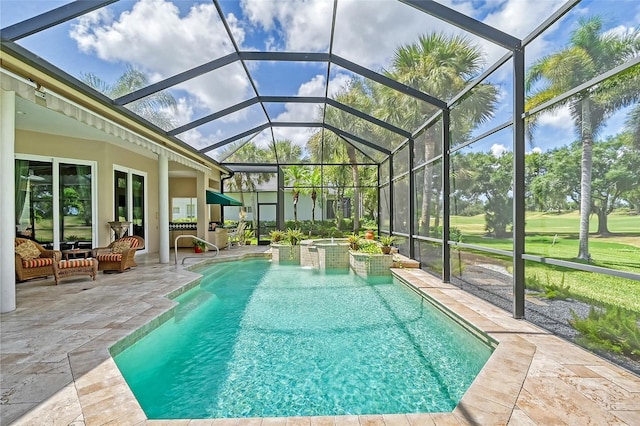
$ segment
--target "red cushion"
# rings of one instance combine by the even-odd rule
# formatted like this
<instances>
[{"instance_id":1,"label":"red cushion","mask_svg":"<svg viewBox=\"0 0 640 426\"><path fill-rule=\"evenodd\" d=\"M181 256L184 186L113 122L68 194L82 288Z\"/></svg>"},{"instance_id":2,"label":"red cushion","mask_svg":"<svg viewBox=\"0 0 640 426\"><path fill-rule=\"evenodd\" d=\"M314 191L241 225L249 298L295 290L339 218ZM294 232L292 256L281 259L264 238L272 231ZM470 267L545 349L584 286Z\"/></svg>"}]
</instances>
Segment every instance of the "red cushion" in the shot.
<instances>
[{"instance_id":1,"label":"red cushion","mask_svg":"<svg viewBox=\"0 0 640 426\"><path fill-rule=\"evenodd\" d=\"M28 260L24 260L22 261L24 269L25 268L32 268L50 265L54 264L53 263L53 258L35 258L37 259Z\"/></svg>"},{"instance_id":2,"label":"red cushion","mask_svg":"<svg viewBox=\"0 0 640 426\"><path fill-rule=\"evenodd\" d=\"M88 267L93 266L94 260L95 259L73 259L75 260L61 261L57 266L61 269L71 268Z\"/></svg>"},{"instance_id":3,"label":"red cushion","mask_svg":"<svg viewBox=\"0 0 640 426\"><path fill-rule=\"evenodd\" d=\"M122 254L120 253L115 253L117 254L111 253L108 253L104 254L98 254L96 257L99 262L104 262L102 261L111 262L120 262L122 259Z\"/></svg>"}]
</instances>

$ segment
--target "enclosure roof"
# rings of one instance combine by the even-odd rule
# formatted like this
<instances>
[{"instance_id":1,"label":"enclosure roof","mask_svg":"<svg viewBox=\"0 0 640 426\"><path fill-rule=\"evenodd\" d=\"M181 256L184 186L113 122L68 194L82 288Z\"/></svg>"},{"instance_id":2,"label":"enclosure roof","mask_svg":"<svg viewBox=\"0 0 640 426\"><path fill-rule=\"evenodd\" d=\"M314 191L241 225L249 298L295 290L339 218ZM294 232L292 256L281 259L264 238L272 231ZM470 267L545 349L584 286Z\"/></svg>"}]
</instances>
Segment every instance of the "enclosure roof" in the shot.
<instances>
[{"instance_id":1,"label":"enclosure roof","mask_svg":"<svg viewBox=\"0 0 640 426\"><path fill-rule=\"evenodd\" d=\"M492 2L409 0L396 1L348 0L212 0L32 1L1 1L2 50L76 88L104 105L135 118L147 127L188 147L196 154L238 170L247 170L251 165L317 163L328 162L330 149L355 149L360 163L379 163L409 139L416 139L442 112L461 100L482 78L504 65L516 50L578 2L557 0L543 2L511 0ZM466 76L466 88L431 93L398 72L398 47L418 43L420 37L432 33L464 37L482 51L482 62ZM366 104L352 92L359 86L364 94L383 93L384 104ZM438 72L425 65L424 73Z\"/></svg>"}]
</instances>

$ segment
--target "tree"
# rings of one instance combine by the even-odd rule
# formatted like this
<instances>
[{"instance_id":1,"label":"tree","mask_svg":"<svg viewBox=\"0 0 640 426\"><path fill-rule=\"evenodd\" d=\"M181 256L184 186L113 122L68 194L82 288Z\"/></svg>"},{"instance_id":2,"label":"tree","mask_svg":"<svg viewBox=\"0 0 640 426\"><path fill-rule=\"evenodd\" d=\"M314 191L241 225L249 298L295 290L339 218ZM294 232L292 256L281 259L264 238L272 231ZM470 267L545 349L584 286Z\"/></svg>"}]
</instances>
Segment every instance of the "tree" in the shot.
<instances>
[{"instance_id":1,"label":"tree","mask_svg":"<svg viewBox=\"0 0 640 426\"><path fill-rule=\"evenodd\" d=\"M255 192L258 185L266 182L274 176L269 173L253 173L235 172L232 179L228 181L229 191L239 192L241 205L240 214L243 218L246 214L244 192ZM254 144L241 141L236 143L227 145L226 151L233 153L227 157L227 161L231 163L260 163L270 156L270 151L259 147ZM258 206L254 205L254 212ZM227 156L223 152L222 156ZM254 204L256 201L254 196ZM254 216L254 223L256 219Z\"/></svg>"},{"instance_id":2,"label":"tree","mask_svg":"<svg viewBox=\"0 0 640 426\"><path fill-rule=\"evenodd\" d=\"M453 160L457 165L457 169L466 171L460 174L456 182L456 190L464 193L465 198L475 200L476 203L482 203L485 211L485 228L488 234L498 238L504 238L509 236L507 229L512 223L512 186L513 152L505 152L497 156L490 152L484 153L480 152L464 154L457 152Z\"/></svg>"},{"instance_id":3,"label":"tree","mask_svg":"<svg viewBox=\"0 0 640 426\"><path fill-rule=\"evenodd\" d=\"M294 221L297 225L298 220L297 209L301 187L308 179L310 172L306 166L293 165L284 167L284 177L286 185L292 187L293 208L294 216Z\"/></svg>"},{"instance_id":4,"label":"tree","mask_svg":"<svg viewBox=\"0 0 640 426\"><path fill-rule=\"evenodd\" d=\"M598 225L597 234L603 236L611 235L608 226L608 216L618 205L625 195L631 193L640 186L640 174L637 170L640 166L640 151L633 148L631 133L623 133L607 139L607 141L594 144L594 151L592 182L593 210L598 219Z\"/></svg>"},{"instance_id":5,"label":"tree","mask_svg":"<svg viewBox=\"0 0 640 426\"><path fill-rule=\"evenodd\" d=\"M569 46L560 51L544 57L534 63L526 75L526 88L529 93L526 105L527 110L542 104L595 77L625 62L637 54L638 30L622 35L609 32L602 33L602 20L598 16L581 20L578 28L572 33ZM557 110L562 107L568 107L574 120L576 132L579 136L582 145L581 168L579 249L577 259L590 260L588 245L589 219L591 211L592 154L594 138L602 128L607 118L620 109L630 105L640 97L640 88L628 85L630 81L635 81L633 73L625 73L608 79L604 84L585 89L579 94L554 105L549 111ZM529 125L534 126L539 115L530 119Z\"/></svg>"},{"instance_id":6,"label":"tree","mask_svg":"<svg viewBox=\"0 0 640 426\"><path fill-rule=\"evenodd\" d=\"M174 97L169 93L165 91L160 91L141 99L135 101L127 105L129 109L141 117L161 128L168 131L176 126L173 117L177 107L177 103ZM93 73L82 73L80 78L85 83L94 89L113 99L123 96L150 85L147 75L142 71L132 67L128 66L124 73L123 73L112 86Z\"/></svg>"},{"instance_id":7,"label":"tree","mask_svg":"<svg viewBox=\"0 0 640 426\"><path fill-rule=\"evenodd\" d=\"M419 41L398 48L395 53L391 68L387 73L391 78L442 100L449 100L463 89L481 70L484 64L482 50L464 37L447 35L442 33L432 33L420 36ZM451 123L451 131L454 139L464 139L474 127L490 118L493 114L498 94L497 88L490 84L480 84L454 108ZM403 95L390 89L383 89L382 93L386 100L379 102L381 118L406 129L416 129L436 112L436 108L414 98ZM429 235L430 219L433 209L432 205L433 199L439 200L439 195L433 196L433 162L425 166L421 212L418 226L424 235ZM441 138L440 131L426 132L421 136L422 140L415 142L424 145L424 160L428 161L434 157Z\"/></svg>"}]
</instances>

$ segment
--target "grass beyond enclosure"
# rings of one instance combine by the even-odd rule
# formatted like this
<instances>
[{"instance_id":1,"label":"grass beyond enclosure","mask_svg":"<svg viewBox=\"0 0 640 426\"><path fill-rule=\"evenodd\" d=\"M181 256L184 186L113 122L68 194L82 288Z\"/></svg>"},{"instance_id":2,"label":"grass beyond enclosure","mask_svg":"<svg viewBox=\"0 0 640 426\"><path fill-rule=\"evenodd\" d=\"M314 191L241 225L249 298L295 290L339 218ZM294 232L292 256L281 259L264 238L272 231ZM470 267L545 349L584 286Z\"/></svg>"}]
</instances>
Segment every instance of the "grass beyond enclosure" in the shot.
<instances>
[{"instance_id":1,"label":"grass beyond enclosure","mask_svg":"<svg viewBox=\"0 0 640 426\"><path fill-rule=\"evenodd\" d=\"M526 277L535 277L541 282L558 286L568 286L571 294L584 300L601 302L608 305L619 306L640 313L640 281L546 265L535 262L526 262ZM576 212L562 214L544 213L527 213L526 221L525 253L561 260L574 261L578 251L579 214ZM609 230L612 236L602 237L591 234L589 240L589 248L592 258L591 265L619 270L640 273L640 216L614 212L609 217ZM484 236L484 214L470 217L452 216L451 224L461 231L464 243L511 251L512 247L512 240L491 238ZM594 215L589 223L593 233L597 228L597 219ZM510 260L504 260L504 266L511 270Z\"/></svg>"}]
</instances>

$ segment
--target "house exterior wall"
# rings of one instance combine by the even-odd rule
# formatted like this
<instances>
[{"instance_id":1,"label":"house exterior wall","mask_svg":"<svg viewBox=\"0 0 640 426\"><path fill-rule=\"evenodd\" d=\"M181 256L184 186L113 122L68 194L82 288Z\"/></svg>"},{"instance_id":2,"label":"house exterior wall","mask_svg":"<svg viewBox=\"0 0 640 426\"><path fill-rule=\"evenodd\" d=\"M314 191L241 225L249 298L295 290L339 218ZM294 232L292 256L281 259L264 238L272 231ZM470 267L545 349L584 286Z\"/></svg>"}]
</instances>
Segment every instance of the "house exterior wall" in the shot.
<instances>
[{"instance_id":1,"label":"house exterior wall","mask_svg":"<svg viewBox=\"0 0 640 426\"><path fill-rule=\"evenodd\" d=\"M32 155L92 161L97 162L97 205L96 209L97 239L94 246L105 246L111 241L111 231L108 222L113 220L113 174L114 166L146 173L145 185L146 187L147 229L146 247L149 252L158 252L158 229L159 225L158 214L158 171L157 160L138 154L115 145L103 142L21 130L17 130L15 151L16 155Z\"/></svg>"}]
</instances>

